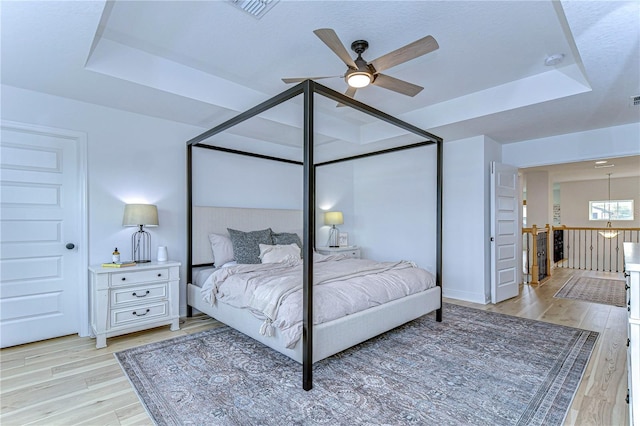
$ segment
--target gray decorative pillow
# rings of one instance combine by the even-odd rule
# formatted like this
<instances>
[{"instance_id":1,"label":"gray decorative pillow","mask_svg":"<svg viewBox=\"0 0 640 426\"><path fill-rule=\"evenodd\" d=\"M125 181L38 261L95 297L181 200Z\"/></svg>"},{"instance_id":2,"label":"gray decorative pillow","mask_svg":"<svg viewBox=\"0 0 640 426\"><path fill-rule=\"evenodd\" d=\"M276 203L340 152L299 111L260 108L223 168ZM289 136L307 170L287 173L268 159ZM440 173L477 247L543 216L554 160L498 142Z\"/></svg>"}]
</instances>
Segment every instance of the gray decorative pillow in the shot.
<instances>
[{"instance_id":1,"label":"gray decorative pillow","mask_svg":"<svg viewBox=\"0 0 640 426\"><path fill-rule=\"evenodd\" d=\"M273 245L272 234L272 230L269 228L261 230L246 232L227 228L232 242L235 260L240 264L261 264L259 244Z\"/></svg>"},{"instance_id":2,"label":"gray decorative pillow","mask_svg":"<svg viewBox=\"0 0 640 426\"><path fill-rule=\"evenodd\" d=\"M288 233L284 232L282 233L273 233L272 236L274 245L287 245L295 243L301 250L301 258L302 256L302 243L298 234L294 233Z\"/></svg>"}]
</instances>

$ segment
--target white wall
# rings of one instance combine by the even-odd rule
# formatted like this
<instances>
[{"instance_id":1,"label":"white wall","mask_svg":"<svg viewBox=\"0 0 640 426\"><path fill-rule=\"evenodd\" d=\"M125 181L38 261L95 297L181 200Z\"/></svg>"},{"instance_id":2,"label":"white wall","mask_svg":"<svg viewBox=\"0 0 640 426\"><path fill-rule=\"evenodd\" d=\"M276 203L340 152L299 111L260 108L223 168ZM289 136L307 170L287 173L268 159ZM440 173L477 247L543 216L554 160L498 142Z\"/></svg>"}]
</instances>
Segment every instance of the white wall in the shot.
<instances>
[{"instance_id":1,"label":"white wall","mask_svg":"<svg viewBox=\"0 0 640 426\"><path fill-rule=\"evenodd\" d=\"M350 245L356 245L360 244L359 235L355 230L358 222L355 215L354 200L354 177L353 162L342 162L316 168L316 247L326 246L328 241L330 226L324 224L324 211L339 211L343 212L344 225L337 225L340 232L344 232L348 234L348 241Z\"/></svg>"},{"instance_id":2,"label":"white wall","mask_svg":"<svg viewBox=\"0 0 640 426\"><path fill-rule=\"evenodd\" d=\"M382 261L401 260L414 261L420 266L435 273L436 247L436 144L362 159L354 162L355 235L364 257Z\"/></svg>"},{"instance_id":3,"label":"white wall","mask_svg":"<svg viewBox=\"0 0 640 426\"><path fill-rule=\"evenodd\" d=\"M478 136L457 141L445 142L443 154L444 158L443 207L443 294L448 297L480 303L485 303L490 295L490 271L489 267L490 255L490 190L490 161L500 161L500 151L496 143L483 136Z\"/></svg>"},{"instance_id":4,"label":"white wall","mask_svg":"<svg viewBox=\"0 0 640 426\"><path fill-rule=\"evenodd\" d=\"M2 119L7 120L83 132L87 134L88 206L89 262L93 264L110 261L113 249L117 246L125 259L131 257L130 239L133 229L121 227L124 205L131 202L141 202L157 204L159 213L159 228L150 228L153 259L158 245L167 245L170 258L181 261L181 313L185 310L186 243L186 141L205 130L196 127L117 110L8 86L2 86Z\"/></svg>"},{"instance_id":5,"label":"white wall","mask_svg":"<svg viewBox=\"0 0 640 426\"><path fill-rule=\"evenodd\" d=\"M300 165L286 163L195 147L192 152L194 177L193 186L193 200L195 205L207 206L286 209L302 209L303 185L302 181L303 169Z\"/></svg>"},{"instance_id":6,"label":"white wall","mask_svg":"<svg viewBox=\"0 0 640 426\"><path fill-rule=\"evenodd\" d=\"M606 227L606 221L590 221L588 217L588 201L608 200L608 179L601 180L592 180L560 183L561 211L561 223L566 226L577 227ZM612 227L640 227L640 177L612 178L611 177L611 200L634 200L634 221L612 221Z\"/></svg>"},{"instance_id":7,"label":"white wall","mask_svg":"<svg viewBox=\"0 0 640 426\"><path fill-rule=\"evenodd\" d=\"M527 205L527 228L535 224L539 229L552 222L552 198L553 192L551 186L548 172L544 171L538 172L530 172L525 174L526 183Z\"/></svg>"},{"instance_id":8,"label":"white wall","mask_svg":"<svg viewBox=\"0 0 640 426\"><path fill-rule=\"evenodd\" d=\"M193 162L195 179L193 185L194 191L193 196L195 205L255 208L303 209L303 166L199 148L194 148ZM316 246L326 246L330 227L324 225L324 211L338 210L343 212L345 224L339 227L341 232L349 233L350 244L357 244L357 233L350 232L355 222L353 203L353 163L338 163L316 169L316 203L317 207L316 224Z\"/></svg>"},{"instance_id":9,"label":"white wall","mask_svg":"<svg viewBox=\"0 0 640 426\"><path fill-rule=\"evenodd\" d=\"M521 168L545 165L566 163L612 157L619 157L640 154L640 123L631 124L550 137L531 140L504 145L502 149L503 162Z\"/></svg>"}]
</instances>

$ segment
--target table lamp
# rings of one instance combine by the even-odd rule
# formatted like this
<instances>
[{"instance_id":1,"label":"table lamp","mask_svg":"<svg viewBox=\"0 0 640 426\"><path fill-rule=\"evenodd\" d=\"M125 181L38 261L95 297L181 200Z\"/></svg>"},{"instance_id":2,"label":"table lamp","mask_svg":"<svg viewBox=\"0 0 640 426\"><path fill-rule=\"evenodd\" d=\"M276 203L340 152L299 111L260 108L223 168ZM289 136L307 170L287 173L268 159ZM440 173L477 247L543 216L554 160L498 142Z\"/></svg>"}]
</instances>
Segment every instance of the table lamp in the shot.
<instances>
[{"instance_id":1,"label":"table lamp","mask_svg":"<svg viewBox=\"0 0 640 426\"><path fill-rule=\"evenodd\" d=\"M325 225L331 225L332 227L329 232L328 247L339 247L339 230L335 225L340 225L344 223L343 218L343 213L339 211L329 211L324 213L324 219Z\"/></svg>"},{"instance_id":2,"label":"table lamp","mask_svg":"<svg viewBox=\"0 0 640 426\"><path fill-rule=\"evenodd\" d=\"M132 252L133 260L137 263L145 263L151 261L151 251L150 234L144 230L144 226L151 227L158 226L158 214L156 205L142 204L126 204L123 219L123 226L136 226L140 228L132 235Z\"/></svg>"}]
</instances>

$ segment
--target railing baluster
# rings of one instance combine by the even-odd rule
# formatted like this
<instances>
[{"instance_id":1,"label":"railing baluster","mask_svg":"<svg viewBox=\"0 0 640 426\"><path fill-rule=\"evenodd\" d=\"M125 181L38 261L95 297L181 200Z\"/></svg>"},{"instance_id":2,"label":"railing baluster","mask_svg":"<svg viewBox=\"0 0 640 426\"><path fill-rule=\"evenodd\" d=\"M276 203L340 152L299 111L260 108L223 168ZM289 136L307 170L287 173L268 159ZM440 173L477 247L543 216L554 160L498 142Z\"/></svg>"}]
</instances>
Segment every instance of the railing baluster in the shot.
<instances>
[{"instance_id":1,"label":"railing baluster","mask_svg":"<svg viewBox=\"0 0 640 426\"><path fill-rule=\"evenodd\" d=\"M527 241L528 247L527 258L527 262L528 266L527 268L529 279L529 284L531 281L531 243L530 238L531 238L530 234L527 234Z\"/></svg>"},{"instance_id":2,"label":"railing baluster","mask_svg":"<svg viewBox=\"0 0 640 426\"><path fill-rule=\"evenodd\" d=\"M619 270L619 233L616 237L616 271L618 274Z\"/></svg>"},{"instance_id":3,"label":"railing baluster","mask_svg":"<svg viewBox=\"0 0 640 426\"><path fill-rule=\"evenodd\" d=\"M529 235L530 234L526 233L526 248L527 246L526 255L526 267L527 283L529 283L528 276L530 272L530 264L529 260L530 252L530 248L529 243L530 245L529 239Z\"/></svg>"},{"instance_id":4,"label":"railing baluster","mask_svg":"<svg viewBox=\"0 0 640 426\"><path fill-rule=\"evenodd\" d=\"M582 246L582 234L579 230L578 235L578 261L579 265L578 269L582 269L581 256L583 244Z\"/></svg>"},{"instance_id":5,"label":"railing baluster","mask_svg":"<svg viewBox=\"0 0 640 426\"><path fill-rule=\"evenodd\" d=\"M563 261L562 266L564 267L568 267L569 265L570 247L571 246L570 239L570 235L569 230L564 229L566 230L563 230Z\"/></svg>"},{"instance_id":6,"label":"railing baluster","mask_svg":"<svg viewBox=\"0 0 640 426\"><path fill-rule=\"evenodd\" d=\"M612 257L611 259L612 251L612 238L609 238L609 271L607 272L611 272L612 270L611 265Z\"/></svg>"},{"instance_id":7,"label":"railing baluster","mask_svg":"<svg viewBox=\"0 0 640 426\"><path fill-rule=\"evenodd\" d=\"M621 242L640 242L640 228L601 228L569 227L564 226L547 228L548 237L558 230L562 230L563 246L562 261L555 262L556 266L571 269L577 269L594 270L594 262L596 271L611 272L618 272L622 270L622 263ZM611 238L607 238L599 232L618 231L617 235ZM541 276L549 272L550 267L545 272L544 267L540 268ZM547 246L547 256L550 249ZM539 230L536 232L546 232Z\"/></svg>"},{"instance_id":8,"label":"railing baluster","mask_svg":"<svg viewBox=\"0 0 640 426\"><path fill-rule=\"evenodd\" d=\"M575 269L575 245L576 247L575 240L576 234L574 230L573 235L573 254L572 252L573 267L571 268Z\"/></svg>"},{"instance_id":9,"label":"railing baluster","mask_svg":"<svg viewBox=\"0 0 640 426\"><path fill-rule=\"evenodd\" d=\"M593 272L593 231L589 232L589 270L590 268Z\"/></svg>"},{"instance_id":10,"label":"railing baluster","mask_svg":"<svg viewBox=\"0 0 640 426\"><path fill-rule=\"evenodd\" d=\"M596 251L597 255L596 262L597 269L595 270L599 271L599 261L600 257L599 246L599 238L600 237L596 236Z\"/></svg>"}]
</instances>

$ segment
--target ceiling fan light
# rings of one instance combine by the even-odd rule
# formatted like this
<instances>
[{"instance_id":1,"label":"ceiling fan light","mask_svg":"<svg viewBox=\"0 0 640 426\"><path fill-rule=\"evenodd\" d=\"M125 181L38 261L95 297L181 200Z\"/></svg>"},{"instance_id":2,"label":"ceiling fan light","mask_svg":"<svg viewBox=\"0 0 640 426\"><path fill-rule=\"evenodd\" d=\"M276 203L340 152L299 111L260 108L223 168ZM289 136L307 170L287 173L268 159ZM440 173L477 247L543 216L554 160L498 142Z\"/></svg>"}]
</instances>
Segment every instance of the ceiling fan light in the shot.
<instances>
[{"instance_id":1,"label":"ceiling fan light","mask_svg":"<svg viewBox=\"0 0 640 426\"><path fill-rule=\"evenodd\" d=\"M349 74L346 78L348 85L355 88L362 88L368 86L373 80L371 74L364 72L356 71Z\"/></svg>"}]
</instances>

